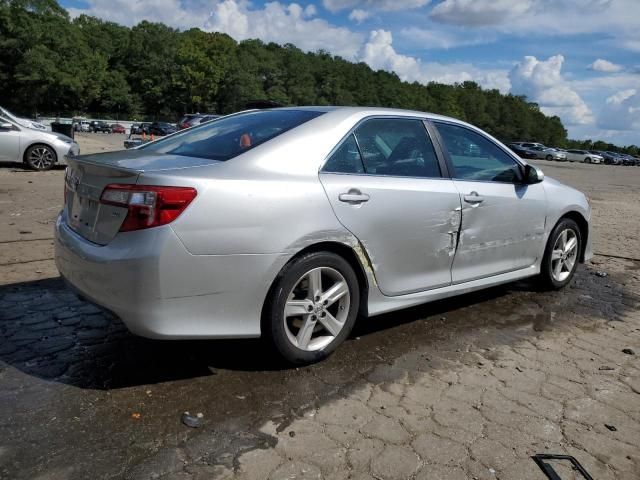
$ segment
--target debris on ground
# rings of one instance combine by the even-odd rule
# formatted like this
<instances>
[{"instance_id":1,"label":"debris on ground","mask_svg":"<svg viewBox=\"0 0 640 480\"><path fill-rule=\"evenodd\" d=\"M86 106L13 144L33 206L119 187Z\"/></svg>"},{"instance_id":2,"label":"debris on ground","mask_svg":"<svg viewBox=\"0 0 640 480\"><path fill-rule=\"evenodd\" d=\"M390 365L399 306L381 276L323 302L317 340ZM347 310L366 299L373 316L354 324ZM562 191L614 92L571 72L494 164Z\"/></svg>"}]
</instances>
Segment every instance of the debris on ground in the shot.
<instances>
[{"instance_id":1,"label":"debris on ground","mask_svg":"<svg viewBox=\"0 0 640 480\"><path fill-rule=\"evenodd\" d=\"M628 348L625 348L621 351L624 353L628 355L635 355L635 353L632 349Z\"/></svg>"},{"instance_id":2,"label":"debris on ground","mask_svg":"<svg viewBox=\"0 0 640 480\"><path fill-rule=\"evenodd\" d=\"M199 428L202 424L203 419L204 415L202 413L198 413L195 415L190 414L187 410L182 415L181 420L183 424L189 427L194 428Z\"/></svg>"},{"instance_id":3,"label":"debris on ground","mask_svg":"<svg viewBox=\"0 0 640 480\"><path fill-rule=\"evenodd\" d=\"M597 276L603 278L608 276L609 275L605 272L601 271L596 271L595 274Z\"/></svg>"},{"instance_id":4,"label":"debris on ground","mask_svg":"<svg viewBox=\"0 0 640 480\"><path fill-rule=\"evenodd\" d=\"M141 417L141 413L137 412L133 412L130 417L136 420L139 420Z\"/></svg>"},{"instance_id":5,"label":"debris on ground","mask_svg":"<svg viewBox=\"0 0 640 480\"><path fill-rule=\"evenodd\" d=\"M617 431L617 428L615 426L607 424L604 424L605 427L609 430L613 432Z\"/></svg>"},{"instance_id":6,"label":"debris on ground","mask_svg":"<svg viewBox=\"0 0 640 480\"><path fill-rule=\"evenodd\" d=\"M615 368L605 365L599 367L599 370L604 371L613 371L614 369Z\"/></svg>"}]
</instances>

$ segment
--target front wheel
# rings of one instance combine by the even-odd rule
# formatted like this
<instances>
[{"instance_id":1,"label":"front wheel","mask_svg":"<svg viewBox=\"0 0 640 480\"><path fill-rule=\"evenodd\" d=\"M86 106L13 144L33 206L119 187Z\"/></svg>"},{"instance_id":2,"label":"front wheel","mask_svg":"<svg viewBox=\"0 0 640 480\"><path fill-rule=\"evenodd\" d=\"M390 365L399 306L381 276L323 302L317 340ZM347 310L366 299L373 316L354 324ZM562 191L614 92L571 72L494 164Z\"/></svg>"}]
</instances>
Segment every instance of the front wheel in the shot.
<instances>
[{"instance_id":1,"label":"front wheel","mask_svg":"<svg viewBox=\"0 0 640 480\"><path fill-rule=\"evenodd\" d=\"M293 364L307 364L319 361L327 357L347 338L355 323L358 312L360 297L357 276L348 262L338 255L328 252L315 252L303 256L289 263L279 275L267 301L263 321L263 333L278 353L287 361Z\"/></svg>"},{"instance_id":2,"label":"front wheel","mask_svg":"<svg viewBox=\"0 0 640 480\"><path fill-rule=\"evenodd\" d=\"M552 161L553 159L554 158L550 155L547 155L546 158L548 161Z\"/></svg>"},{"instance_id":3,"label":"front wheel","mask_svg":"<svg viewBox=\"0 0 640 480\"><path fill-rule=\"evenodd\" d=\"M591 159L590 157L586 157L584 160L585 163L591 163Z\"/></svg>"},{"instance_id":4,"label":"front wheel","mask_svg":"<svg viewBox=\"0 0 640 480\"><path fill-rule=\"evenodd\" d=\"M56 159L56 154L51 147L44 145L35 145L28 148L25 154L25 161L28 166L34 170L39 171L43 171L51 169L55 163Z\"/></svg>"},{"instance_id":5,"label":"front wheel","mask_svg":"<svg viewBox=\"0 0 640 480\"><path fill-rule=\"evenodd\" d=\"M552 231L547 244L541 267L540 279L543 285L550 289L560 289L566 286L571 280L576 271L580 253L582 240L579 227L573 219L565 218L560 221Z\"/></svg>"}]
</instances>

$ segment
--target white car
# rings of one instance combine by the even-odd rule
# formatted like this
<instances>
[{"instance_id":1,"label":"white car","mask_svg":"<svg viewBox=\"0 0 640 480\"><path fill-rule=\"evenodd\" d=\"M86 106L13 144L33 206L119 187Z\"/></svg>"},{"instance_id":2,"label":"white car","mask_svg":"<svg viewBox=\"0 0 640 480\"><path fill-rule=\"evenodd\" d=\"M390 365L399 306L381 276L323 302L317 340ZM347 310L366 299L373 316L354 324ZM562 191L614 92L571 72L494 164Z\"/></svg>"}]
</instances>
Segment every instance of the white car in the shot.
<instances>
[{"instance_id":1,"label":"white car","mask_svg":"<svg viewBox=\"0 0 640 480\"><path fill-rule=\"evenodd\" d=\"M33 121L29 119L18 117L13 114L6 109L0 106L0 115L9 120L22 126L39 130L47 131L47 127L40 123Z\"/></svg>"},{"instance_id":2,"label":"white car","mask_svg":"<svg viewBox=\"0 0 640 480\"><path fill-rule=\"evenodd\" d=\"M571 149L566 151L567 160L571 162L579 162L596 164L600 164L604 162L604 158L599 155L588 152L590 151L582 150Z\"/></svg>"},{"instance_id":3,"label":"white car","mask_svg":"<svg viewBox=\"0 0 640 480\"><path fill-rule=\"evenodd\" d=\"M0 117L0 161L23 162L31 168L40 171L50 169L57 164L65 164L65 158L79 155L80 151L79 146L73 139L63 134L38 130L26 127L1 116Z\"/></svg>"}]
</instances>

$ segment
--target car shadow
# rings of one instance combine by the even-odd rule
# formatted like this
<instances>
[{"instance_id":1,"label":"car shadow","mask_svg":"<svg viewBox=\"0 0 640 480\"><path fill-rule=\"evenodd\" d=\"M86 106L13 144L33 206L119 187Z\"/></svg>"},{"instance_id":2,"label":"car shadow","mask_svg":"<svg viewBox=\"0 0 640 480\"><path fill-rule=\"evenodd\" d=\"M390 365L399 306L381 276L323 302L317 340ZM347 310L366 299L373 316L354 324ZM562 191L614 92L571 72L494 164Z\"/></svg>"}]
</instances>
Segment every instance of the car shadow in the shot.
<instances>
[{"instance_id":1,"label":"car shadow","mask_svg":"<svg viewBox=\"0 0 640 480\"><path fill-rule=\"evenodd\" d=\"M5 169L9 169L13 172L19 172L17 173L28 172L37 172L24 164L26 163L18 162L4 161L0 161L0 168ZM64 170L66 167L66 165L56 164L49 170Z\"/></svg>"},{"instance_id":2,"label":"car shadow","mask_svg":"<svg viewBox=\"0 0 640 480\"><path fill-rule=\"evenodd\" d=\"M0 286L0 360L31 376L84 388L111 389L167 382L214 375L223 370L247 372L288 370L292 367L281 362L260 339L242 340L162 341L145 339L130 334L119 319L79 299L68 289L60 278ZM614 292L602 288L603 279L596 277L590 269L582 266L569 289L559 292L541 292L534 282L522 281L365 319L360 319L350 338L326 363L309 367L316 370L341 368L350 363L357 364L359 369L392 359L411 350L483 328L499 329L527 325L521 332L523 338L562 321L562 311L569 309L616 320L620 306L613 308L607 300L598 298L600 291L606 296L622 295L622 288L611 282ZM495 342L506 341L503 337Z\"/></svg>"}]
</instances>

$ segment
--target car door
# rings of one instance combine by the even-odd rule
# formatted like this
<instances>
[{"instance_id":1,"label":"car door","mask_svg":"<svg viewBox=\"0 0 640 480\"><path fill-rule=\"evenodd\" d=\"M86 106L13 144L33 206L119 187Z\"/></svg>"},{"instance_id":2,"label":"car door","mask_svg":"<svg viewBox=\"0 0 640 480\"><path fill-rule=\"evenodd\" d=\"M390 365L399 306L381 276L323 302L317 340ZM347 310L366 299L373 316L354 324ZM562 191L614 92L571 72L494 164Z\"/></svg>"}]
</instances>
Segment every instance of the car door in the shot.
<instances>
[{"instance_id":1,"label":"car door","mask_svg":"<svg viewBox=\"0 0 640 480\"><path fill-rule=\"evenodd\" d=\"M462 197L462 215L459 241L452 267L452 283L459 283L526 268L534 264L543 253L547 201L542 183L527 185L522 182L522 165L504 149L488 137L473 129L462 125L437 121L436 126L454 184Z\"/></svg>"},{"instance_id":2,"label":"car door","mask_svg":"<svg viewBox=\"0 0 640 480\"><path fill-rule=\"evenodd\" d=\"M0 126L0 161L20 161L19 157L20 149L20 139L21 133L18 126L11 125L11 127L1 128ZM0 124L8 124L10 123L0 117Z\"/></svg>"},{"instance_id":3,"label":"car door","mask_svg":"<svg viewBox=\"0 0 640 480\"><path fill-rule=\"evenodd\" d=\"M422 120L409 118L372 118L364 121L341 142L328 159L320 173L320 178L335 213L340 222L357 237L370 259L378 286L383 294L393 296L449 285L452 281L450 272L460 221L460 197L451 179L443 176L444 162L436 156L436 151Z\"/></svg>"}]
</instances>

